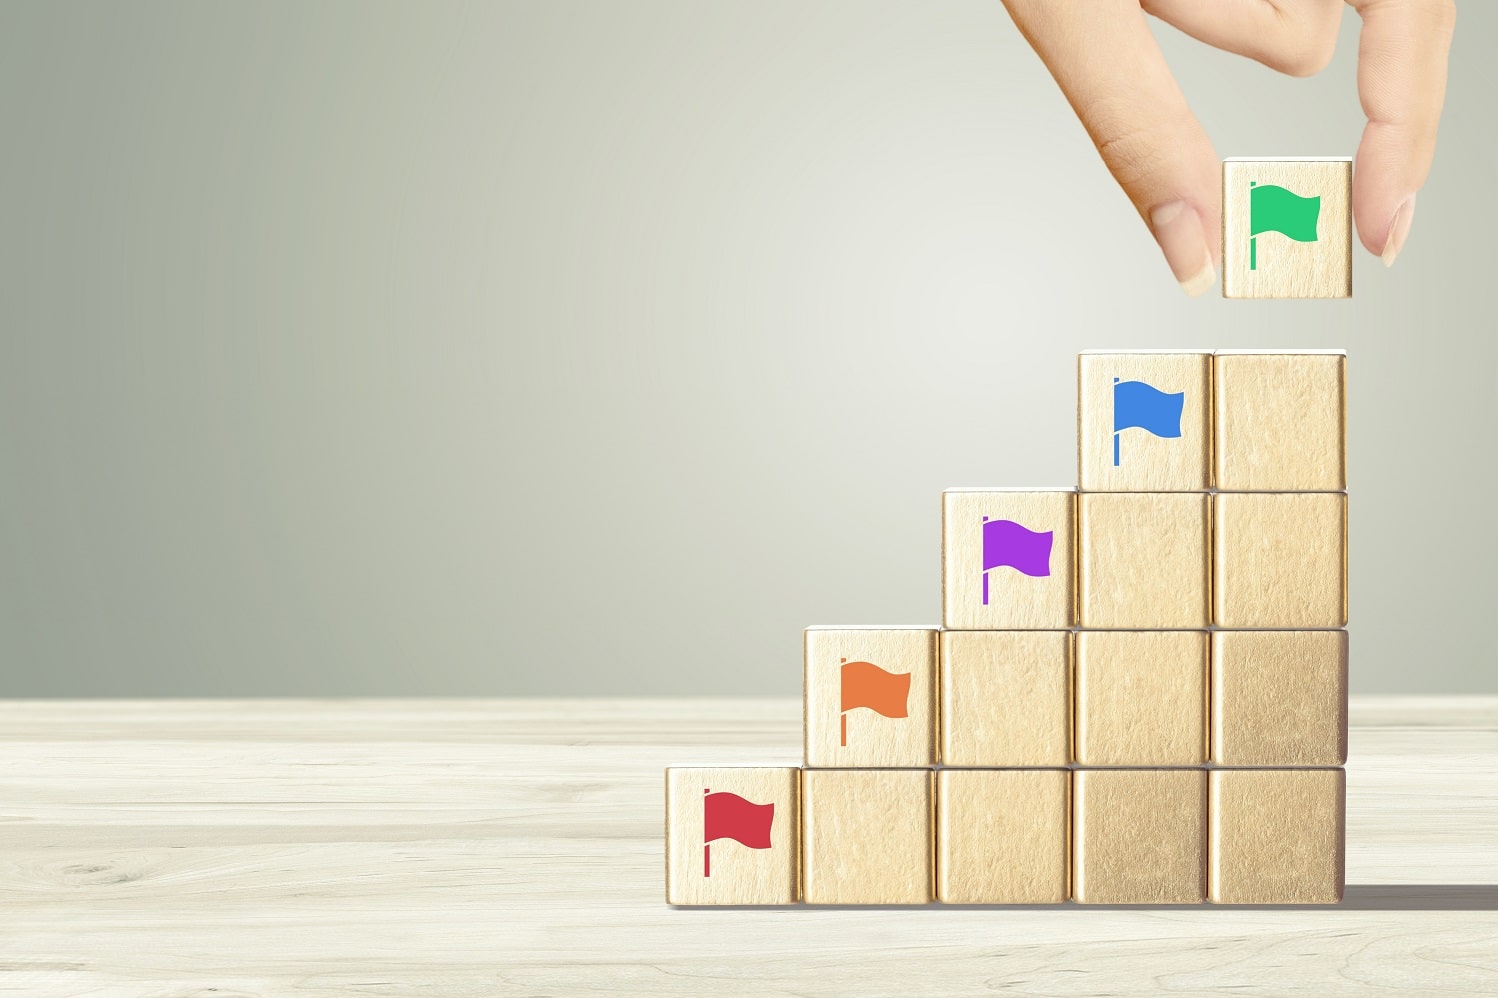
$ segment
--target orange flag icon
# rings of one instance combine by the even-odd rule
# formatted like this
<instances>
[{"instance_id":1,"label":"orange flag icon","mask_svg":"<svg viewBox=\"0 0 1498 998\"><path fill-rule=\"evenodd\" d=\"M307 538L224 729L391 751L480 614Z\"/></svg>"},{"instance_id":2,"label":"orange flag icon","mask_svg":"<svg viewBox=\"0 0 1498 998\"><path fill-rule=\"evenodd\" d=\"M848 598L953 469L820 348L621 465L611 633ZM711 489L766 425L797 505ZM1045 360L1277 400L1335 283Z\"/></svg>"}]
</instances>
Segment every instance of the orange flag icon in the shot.
<instances>
[{"instance_id":1,"label":"orange flag icon","mask_svg":"<svg viewBox=\"0 0 1498 998\"><path fill-rule=\"evenodd\" d=\"M903 718L908 716L907 702L911 679L911 674L892 674L867 661L855 661L843 664L841 668L841 708L843 712L863 707L889 718Z\"/></svg>"}]
</instances>

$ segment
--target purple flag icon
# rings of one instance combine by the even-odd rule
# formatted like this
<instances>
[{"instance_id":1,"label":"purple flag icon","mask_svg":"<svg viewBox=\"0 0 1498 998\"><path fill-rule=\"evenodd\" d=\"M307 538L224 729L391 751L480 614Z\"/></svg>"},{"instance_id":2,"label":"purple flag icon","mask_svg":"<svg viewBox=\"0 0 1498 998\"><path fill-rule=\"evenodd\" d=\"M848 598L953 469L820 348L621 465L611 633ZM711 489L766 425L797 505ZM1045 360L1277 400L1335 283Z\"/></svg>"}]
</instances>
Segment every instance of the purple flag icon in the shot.
<instances>
[{"instance_id":1,"label":"purple flag icon","mask_svg":"<svg viewBox=\"0 0 1498 998\"><path fill-rule=\"evenodd\" d=\"M1054 531L1035 532L1014 521L1001 519L983 521L983 605L988 603L988 572L995 568L1009 566L1030 577L1046 577L1050 575L1050 558L1054 536Z\"/></svg>"}]
</instances>

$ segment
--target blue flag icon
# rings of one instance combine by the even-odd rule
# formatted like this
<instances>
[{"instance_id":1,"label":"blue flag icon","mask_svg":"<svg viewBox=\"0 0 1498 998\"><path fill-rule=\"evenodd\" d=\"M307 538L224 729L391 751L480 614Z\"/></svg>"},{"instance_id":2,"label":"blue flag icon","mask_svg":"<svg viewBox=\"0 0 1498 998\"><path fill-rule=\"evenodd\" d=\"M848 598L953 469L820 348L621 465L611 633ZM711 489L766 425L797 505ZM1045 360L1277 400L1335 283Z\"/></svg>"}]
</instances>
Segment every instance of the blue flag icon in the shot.
<instances>
[{"instance_id":1,"label":"blue flag icon","mask_svg":"<svg viewBox=\"0 0 1498 998\"><path fill-rule=\"evenodd\" d=\"M1119 464L1118 432L1130 428L1140 428L1153 435L1164 438L1177 438L1181 436L1181 422L1185 392L1169 393L1163 392L1144 382L1138 381L1115 381L1114 414L1114 466Z\"/></svg>"}]
</instances>

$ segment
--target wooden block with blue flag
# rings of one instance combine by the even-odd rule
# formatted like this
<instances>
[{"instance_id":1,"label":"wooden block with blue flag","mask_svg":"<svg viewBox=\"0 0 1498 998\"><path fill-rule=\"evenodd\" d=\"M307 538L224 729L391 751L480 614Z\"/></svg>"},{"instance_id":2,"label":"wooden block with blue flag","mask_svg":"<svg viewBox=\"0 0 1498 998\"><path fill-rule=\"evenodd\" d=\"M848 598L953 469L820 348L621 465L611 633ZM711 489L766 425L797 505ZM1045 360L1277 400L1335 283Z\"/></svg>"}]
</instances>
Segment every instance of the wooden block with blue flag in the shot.
<instances>
[{"instance_id":1,"label":"wooden block with blue flag","mask_svg":"<svg viewBox=\"0 0 1498 998\"><path fill-rule=\"evenodd\" d=\"M1211 487L1211 355L1208 351L1087 351L1078 356L1079 485L1084 492L1178 492L1205 491Z\"/></svg>"}]
</instances>

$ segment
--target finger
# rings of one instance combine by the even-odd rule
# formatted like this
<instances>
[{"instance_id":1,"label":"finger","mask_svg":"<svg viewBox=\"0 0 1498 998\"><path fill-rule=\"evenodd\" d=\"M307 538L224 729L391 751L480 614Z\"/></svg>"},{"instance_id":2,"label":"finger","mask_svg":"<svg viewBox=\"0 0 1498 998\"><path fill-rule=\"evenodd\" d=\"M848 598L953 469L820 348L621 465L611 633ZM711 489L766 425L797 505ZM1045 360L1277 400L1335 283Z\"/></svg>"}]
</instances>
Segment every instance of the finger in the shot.
<instances>
[{"instance_id":1,"label":"finger","mask_svg":"<svg viewBox=\"0 0 1498 998\"><path fill-rule=\"evenodd\" d=\"M1405 243L1413 217L1416 193L1424 185L1433 159L1446 85L1448 55L1456 12L1452 0L1348 0L1364 20L1359 49L1358 86L1362 106L1368 120L1356 157L1353 186L1353 210L1360 238L1365 247L1391 265Z\"/></svg>"},{"instance_id":2,"label":"finger","mask_svg":"<svg viewBox=\"0 0 1498 998\"><path fill-rule=\"evenodd\" d=\"M1294 76L1311 76L1325 68L1333 57L1344 4L1341 0L1143 0L1143 9L1187 34L1215 47L1251 58L1275 70Z\"/></svg>"},{"instance_id":3,"label":"finger","mask_svg":"<svg viewBox=\"0 0 1498 998\"><path fill-rule=\"evenodd\" d=\"M1097 147L1105 163L1154 234L1175 277L1188 294L1201 294L1213 284L1219 254L1220 210L1219 163L1210 142L1172 76L1136 0L1089 0L1085 3L1056 3L1052 0L1004 0L1013 20L1052 74Z\"/></svg>"}]
</instances>

